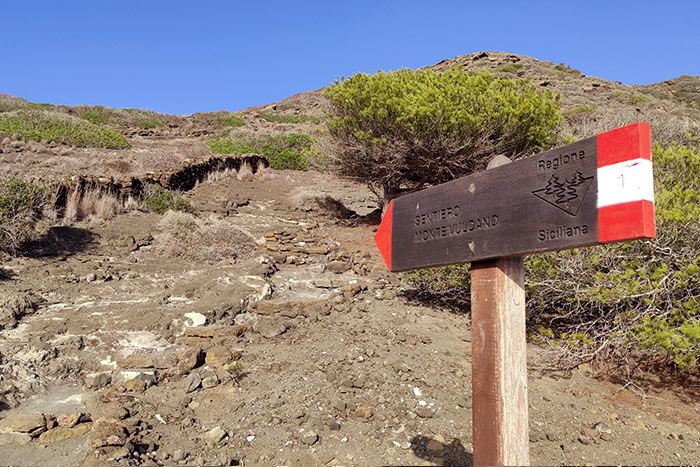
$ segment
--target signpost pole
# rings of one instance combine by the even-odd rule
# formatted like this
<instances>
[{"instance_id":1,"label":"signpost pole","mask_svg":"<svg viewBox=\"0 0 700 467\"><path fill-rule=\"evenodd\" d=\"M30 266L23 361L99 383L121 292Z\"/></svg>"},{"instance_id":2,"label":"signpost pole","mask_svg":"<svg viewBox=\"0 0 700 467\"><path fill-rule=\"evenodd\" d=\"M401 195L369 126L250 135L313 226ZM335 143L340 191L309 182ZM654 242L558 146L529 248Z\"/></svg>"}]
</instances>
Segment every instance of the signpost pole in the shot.
<instances>
[{"instance_id":1,"label":"signpost pole","mask_svg":"<svg viewBox=\"0 0 700 467\"><path fill-rule=\"evenodd\" d=\"M471 271L472 368L472 397L473 461L475 466L500 465L529 465L528 405L527 388L524 270L522 257L510 258L501 258L473 263Z\"/></svg>"},{"instance_id":2,"label":"signpost pole","mask_svg":"<svg viewBox=\"0 0 700 467\"><path fill-rule=\"evenodd\" d=\"M473 441L473 464L477 466L498 465L529 465L528 401L527 393L526 339L524 274L524 257L513 257L474 262L471 269L472 373L472 394L473 412L472 419ZM486 169L491 169L511 162L506 156L498 155L491 160Z\"/></svg>"}]
</instances>

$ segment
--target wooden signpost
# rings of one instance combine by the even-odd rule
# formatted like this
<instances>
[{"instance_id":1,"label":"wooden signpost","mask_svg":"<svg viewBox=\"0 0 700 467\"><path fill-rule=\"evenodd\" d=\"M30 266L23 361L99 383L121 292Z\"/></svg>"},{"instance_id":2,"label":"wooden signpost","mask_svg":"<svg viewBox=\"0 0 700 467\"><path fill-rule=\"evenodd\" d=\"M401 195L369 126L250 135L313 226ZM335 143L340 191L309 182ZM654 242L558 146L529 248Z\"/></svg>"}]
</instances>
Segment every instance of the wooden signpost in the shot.
<instances>
[{"instance_id":1,"label":"wooden signpost","mask_svg":"<svg viewBox=\"0 0 700 467\"><path fill-rule=\"evenodd\" d=\"M613 242L655 237L653 178L650 127L640 122L504 165L495 159L488 170L397 198L390 202L375 237L375 241L390 271L395 272L445 265L471 262L473 431L474 465L529 465L523 255Z\"/></svg>"}]
</instances>

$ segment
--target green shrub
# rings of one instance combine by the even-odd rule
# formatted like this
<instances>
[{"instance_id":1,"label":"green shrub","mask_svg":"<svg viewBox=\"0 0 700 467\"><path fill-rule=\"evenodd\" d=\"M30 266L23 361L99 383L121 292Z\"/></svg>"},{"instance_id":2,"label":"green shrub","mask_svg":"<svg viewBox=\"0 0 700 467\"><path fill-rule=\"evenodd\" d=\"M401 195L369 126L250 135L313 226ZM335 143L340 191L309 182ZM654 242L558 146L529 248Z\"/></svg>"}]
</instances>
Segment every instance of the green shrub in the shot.
<instances>
[{"instance_id":1,"label":"green shrub","mask_svg":"<svg viewBox=\"0 0 700 467\"><path fill-rule=\"evenodd\" d=\"M218 119L219 123L224 126L236 127L240 127L246 125L246 121L242 118L233 114L228 115L230 116L224 116Z\"/></svg>"},{"instance_id":2,"label":"green shrub","mask_svg":"<svg viewBox=\"0 0 700 467\"><path fill-rule=\"evenodd\" d=\"M560 64L554 66L555 71L552 73L555 75L559 75L572 74L581 75L582 73L577 69L572 69L571 67L564 63L560 63Z\"/></svg>"},{"instance_id":3,"label":"green shrub","mask_svg":"<svg viewBox=\"0 0 700 467\"><path fill-rule=\"evenodd\" d=\"M99 106L95 106L90 110L88 110L82 113L81 117L94 123L99 124L106 124L110 122L112 118L105 107Z\"/></svg>"},{"instance_id":4,"label":"green shrub","mask_svg":"<svg viewBox=\"0 0 700 467\"><path fill-rule=\"evenodd\" d=\"M632 105L637 105L649 101L649 98L646 96L629 92L623 91L616 91L615 94L619 97L626 103Z\"/></svg>"},{"instance_id":5,"label":"green shrub","mask_svg":"<svg viewBox=\"0 0 700 467\"><path fill-rule=\"evenodd\" d=\"M42 184L24 181L17 178L11 178L0 181L0 251L14 252L18 246L32 236L35 224L41 216L42 209L48 198L48 188Z\"/></svg>"},{"instance_id":6,"label":"green shrub","mask_svg":"<svg viewBox=\"0 0 700 467\"><path fill-rule=\"evenodd\" d=\"M496 72L502 72L511 73L515 72L519 70L523 67L523 63L513 63L511 64L510 64L495 68L493 71Z\"/></svg>"},{"instance_id":7,"label":"green shrub","mask_svg":"<svg viewBox=\"0 0 700 467\"><path fill-rule=\"evenodd\" d=\"M143 118L137 121L137 127L144 129L149 129L165 127L165 123L157 119L151 118Z\"/></svg>"},{"instance_id":8,"label":"green shrub","mask_svg":"<svg viewBox=\"0 0 700 467\"><path fill-rule=\"evenodd\" d=\"M270 135L248 136L233 138L223 135L206 142L215 154L241 154L256 153L265 155L272 168L277 169L308 170L307 158L313 155L316 138L306 134L296 133L281 135Z\"/></svg>"},{"instance_id":9,"label":"green shrub","mask_svg":"<svg viewBox=\"0 0 700 467\"><path fill-rule=\"evenodd\" d=\"M531 338L551 344L559 353L562 364L572 365L598 357L600 362L627 366L626 371L633 373L636 367L642 370L662 368L697 372L700 349L700 245L696 242L700 235L700 149L681 146L662 147L656 144L653 150L655 175L657 239L598 246L526 257L526 272L528 326ZM404 276L415 285L416 292L433 298L437 295L456 297L460 307L465 307L468 300L468 267L463 265L419 271Z\"/></svg>"},{"instance_id":10,"label":"green shrub","mask_svg":"<svg viewBox=\"0 0 700 467\"><path fill-rule=\"evenodd\" d=\"M587 105L579 106L570 109L562 110L561 113L564 116L568 117L586 113L594 112L594 107Z\"/></svg>"},{"instance_id":11,"label":"green shrub","mask_svg":"<svg viewBox=\"0 0 700 467\"><path fill-rule=\"evenodd\" d=\"M155 184L149 184L139 198L139 202L143 204L151 211L163 214L169 210L176 211L181 211L189 213L193 213L194 209L189 200L173 191L164 188Z\"/></svg>"},{"instance_id":12,"label":"green shrub","mask_svg":"<svg viewBox=\"0 0 700 467\"><path fill-rule=\"evenodd\" d=\"M403 185L409 188L429 184L441 183L483 168L494 154L517 156L547 148L553 144L561 118L558 114L558 96L547 90L539 91L528 81L497 78L487 72L471 74L457 66L441 73L431 70L412 71L407 69L389 73L379 72L373 75L357 74L344 81L337 81L323 93L331 102L328 121L330 134L337 143L336 168L340 174L365 182L377 193L383 193L385 200L394 196Z\"/></svg>"},{"instance_id":13,"label":"green shrub","mask_svg":"<svg viewBox=\"0 0 700 467\"><path fill-rule=\"evenodd\" d=\"M288 115L276 113L266 112L262 112L258 114L258 115L267 121L275 123L291 124L311 122L312 123L318 124L322 122L322 119L318 117L307 115Z\"/></svg>"},{"instance_id":14,"label":"green shrub","mask_svg":"<svg viewBox=\"0 0 700 467\"><path fill-rule=\"evenodd\" d=\"M76 119L72 117L54 112L23 111L12 114L0 116L0 131L15 135L25 140L31 140L38 141L45 140L78 147L100 147L114 149L121 149L130 147L126 138L118 132Z\"/></svg>"}]
</instances>

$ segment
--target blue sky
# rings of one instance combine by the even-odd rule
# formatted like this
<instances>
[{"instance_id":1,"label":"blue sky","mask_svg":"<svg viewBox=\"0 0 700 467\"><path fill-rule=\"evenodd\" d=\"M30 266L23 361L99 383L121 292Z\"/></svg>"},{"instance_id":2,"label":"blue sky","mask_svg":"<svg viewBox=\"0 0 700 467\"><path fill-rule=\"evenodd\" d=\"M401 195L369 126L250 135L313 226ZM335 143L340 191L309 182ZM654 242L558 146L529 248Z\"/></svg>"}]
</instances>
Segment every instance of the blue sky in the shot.
<instances>
[{"instance_id":1,"label":"blue sky","mask_svg":"<svg viewBox=\"0 0 700 467\"><path fill-rule=\"evenodd\" d=\"M60 1L2 0L0 28L0 90L32 101L67 105L98 104L113 107L134 107L179 114L226 109L233 110L280 100L295 93L327 86L336 76L427 66L443 59L483 50L500 50L568 64L586 74L630 84L647 84L687 74L700 75L700 2L696 1L462 1L303 1L105 1Z\"/></svg>"}]
</instances>

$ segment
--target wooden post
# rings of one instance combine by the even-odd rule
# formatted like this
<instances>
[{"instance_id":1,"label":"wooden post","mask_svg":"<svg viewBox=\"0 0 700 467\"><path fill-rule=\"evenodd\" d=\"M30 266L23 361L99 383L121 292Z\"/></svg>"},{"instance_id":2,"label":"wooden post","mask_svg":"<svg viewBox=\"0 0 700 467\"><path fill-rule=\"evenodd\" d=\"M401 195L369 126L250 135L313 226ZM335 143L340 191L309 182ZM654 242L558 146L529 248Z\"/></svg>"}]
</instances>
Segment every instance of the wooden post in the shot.
<instances>
[{"instance_id":1,"label":"wooden post","mask_svg":"<svg viewBox=\"0 0 700 467\"><path fill-rule=\"evenodd\" d=\"M522 257L513 257L474 262L471 269L472 370L473 413L472 420L474 455L473 462L474 466L509 465L529 465L529 450L526 341L524 274L524 261ZM511 163L507 157L498 154L489 162L487 170Z\"/></svg>"},{"instance_id":2,"label":"wooden post","mask_svg":"<svg viewBox=\"0 0 700 467\"><path fill-rule=\"evenodd\" d=\"M523 257L498 259L473 263L471 271L472 368L473 413L472 417L474 456L474 466L499 465L529 465L528 404L527 387L525 309L524 276Z\"/></svg>"}]
</instances>

